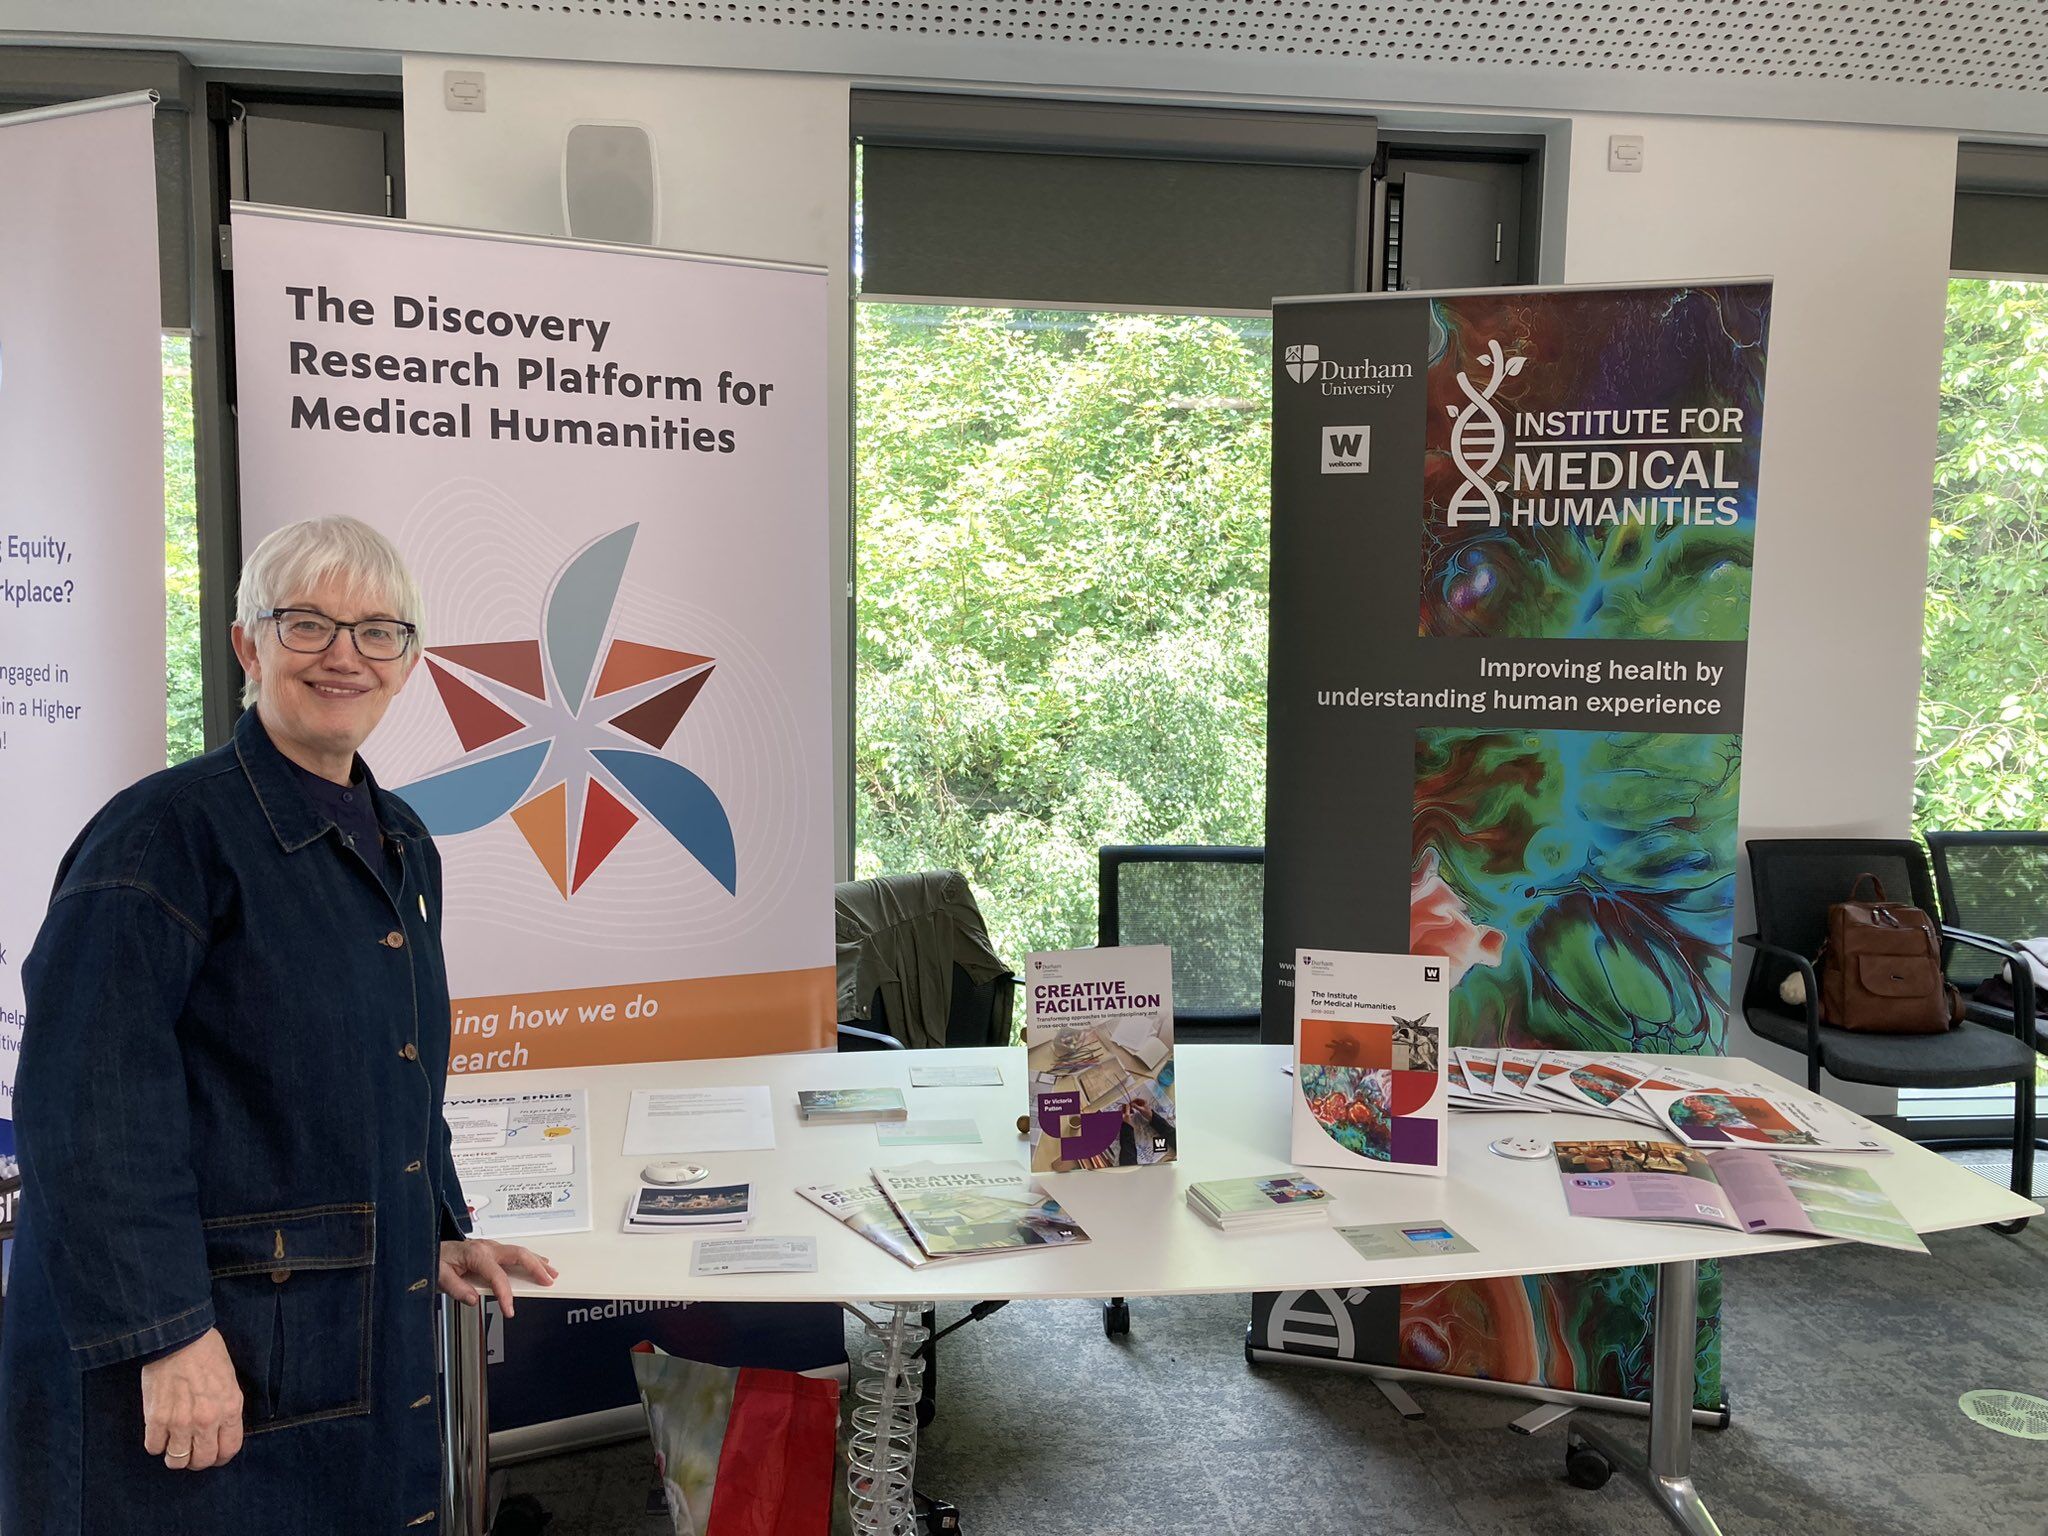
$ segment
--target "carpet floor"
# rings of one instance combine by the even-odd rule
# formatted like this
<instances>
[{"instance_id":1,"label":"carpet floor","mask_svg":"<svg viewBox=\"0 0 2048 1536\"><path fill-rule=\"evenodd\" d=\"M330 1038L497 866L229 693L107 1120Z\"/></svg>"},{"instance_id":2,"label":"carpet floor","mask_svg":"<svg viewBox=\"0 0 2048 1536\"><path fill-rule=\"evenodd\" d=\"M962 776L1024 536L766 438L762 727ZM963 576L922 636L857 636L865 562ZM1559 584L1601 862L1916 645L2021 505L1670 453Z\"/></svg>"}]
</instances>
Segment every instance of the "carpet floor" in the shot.
<instances>
[{"instance_id":1,"label":"carpet floor","mask_svg":"<svg viewBox=\"0 0 2048 1536\"><path fill-rule=\"evenodd\" d=\"M1414 1388L1428 1416L1404 1422L1364 1377L1308 1367L1245 1364L1246 1296L1134 1301L1130 1335L1108 1340L1093 1302L1017 1304L942 1343L939 1416L921 1439L918 1486L959 1506L963 1536L1273 1536L1368 1531L1381 1536L1637 1536L1665 1529L1647 1501L1620 1479L1588 1492L1563 1481L1564 1427L1523 1438L1505 1427L1530 1405L1449 1387ZM1734 1423L1695 1438L1695 1476L1726 1536L2044 1536L2048 1531L2048 1442L2012 1438L1975 1424L1958 1409L1959 1394L1984 1387L2048 1395L2048 1220L2013 1238L1973 1229L1929 1238L1932 1259L1852 1245L1726 1262L1724 1377ZM656 1536L670 1527L647 1512L654 1471L647 1446L635 1444L538 1460L509 1469L510 1492L535 1494L554 1516L547 1536ZM1636 1436L1641 1421L1605 1420Z\"/></svg>"}]
</instances>

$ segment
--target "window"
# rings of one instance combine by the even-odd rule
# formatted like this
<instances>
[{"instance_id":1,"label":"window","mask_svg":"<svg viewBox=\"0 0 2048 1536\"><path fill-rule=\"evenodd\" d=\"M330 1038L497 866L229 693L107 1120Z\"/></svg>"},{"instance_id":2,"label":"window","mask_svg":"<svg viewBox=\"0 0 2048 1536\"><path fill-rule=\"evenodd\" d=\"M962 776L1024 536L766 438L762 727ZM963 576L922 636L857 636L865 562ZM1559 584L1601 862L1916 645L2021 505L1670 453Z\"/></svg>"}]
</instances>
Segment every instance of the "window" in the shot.
<instances>
[{"instance_id":1,"label":"window","mask_svg":"<svg viewBox=\"0 0 2048 1536\"><path fill-rule=\"evenodd\" d=\"M2048 826L2048 678L2048 282L1960 278L1951 282L1928 581L1916 785L1916 825L1932 829Z\"/></svg>"},{"instance_id":2,"label":"window","mask_svg":"<svg viewBox=\"0 0 2048 1536\"><path fill-rule=\"evenodd\" d=\"M204 750L200 601L199 519L196 487L191 345L189 334L166 333L162 339L165 508L164 525L166 604L166 729L167 763L174 765Z\"/></svg>"},{"instance_id":3,"label":"window","mask_svg":"<svg viewBox=\"0 0 2048 1536\"><path fill-rule=\"evenodd\" d=\"M1916 762L1915 824L1924 829L2033 828L2048 826L2048 682L2048 281L1958 277L1950 283L1926 604ZM1910 1119L2010 1121L2012 1091L1989 1087L1965 1092L1901 1091L1899 1113ZM1971 980L1986 972L1973 956L1958 953L1955 973Z\"/></svg>"},{"instance_id":4,"label":"window","mask_svg":"<svg viewBox=\"0 0 2048 1536\"><path fill-rule=\"evenodd\" d=\"M1091 945L1096 935L1097 848L1108 842L1257 843L1263 841L1271 333L1264 310L1276 293L1357 291L1368 284L1375 127L1369 118L858 92L855 220L855 874L955 867L972 881L998 951L1017 964L1028 950Z\"/></svg>"},{"instance_id":5,"label":"window","mask_svg":"<svg viewBox=\"0 0 2048 1536\"><path fill-rule=\"evenodd\" d=\"M1096 848L1110 842L1258 843L1263 842L1270 320L1227 316L864 303L856 311L856 874L957 867L972 881L998 951L1015 964L1031 949L1089 945L1095 940Z\"/></svg>"}]
</instances>

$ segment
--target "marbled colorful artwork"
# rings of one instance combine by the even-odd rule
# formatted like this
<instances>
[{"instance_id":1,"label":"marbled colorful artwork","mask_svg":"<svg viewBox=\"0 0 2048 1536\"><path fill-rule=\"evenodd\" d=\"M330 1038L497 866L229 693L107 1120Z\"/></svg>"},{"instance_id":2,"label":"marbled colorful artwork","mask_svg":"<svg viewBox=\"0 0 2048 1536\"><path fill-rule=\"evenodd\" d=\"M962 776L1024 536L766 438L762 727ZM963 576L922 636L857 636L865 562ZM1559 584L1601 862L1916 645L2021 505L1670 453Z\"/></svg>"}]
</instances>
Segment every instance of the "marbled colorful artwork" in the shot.
<instances>
[{"instance_id":1,"label":"marbled colorful artwork","mask_svg":"<svg viewBox=\"0 0 2048 1536\"><path fill-rule=\"evenodd\" d=\"M1734 901L1740 737L1724 735L1633 734L1437 727L1416 731L1410 944L1452 962L1451 1043L1595 1050L1718 1053L1724 1048Z\"/></svg>"},{"instance_id":2,"label":"marbled colorful artwork","mask_svg":"<svg viewBox=\"0 0 2048 1536\"><path fill-rule=\"evenodd\" d=\"M1431 303L1423 486L1425 506L1418 635L1436 637L1736 641L1747 639L1769 288L1748 286L1544 293L1467 294Z\"/></svg>"},{"instance_id":3,"label":"marbled colorful artwork","mask_svg":"<svg viewBox=\"0 0 2048 1536\"><path fill-rule=\"evenodd\" d=\"M1652 1366L1650 1345L1656 1282L1654 1267L1633 1267L1611 1270L1401 1286L1396 1363L1406 1368L1648 1401ZM1717 1260L1701 1264L1695 1348L1695 1406L1712 1409L1720 1403L1721 1269Z\"/></svg>"}]
</instances>

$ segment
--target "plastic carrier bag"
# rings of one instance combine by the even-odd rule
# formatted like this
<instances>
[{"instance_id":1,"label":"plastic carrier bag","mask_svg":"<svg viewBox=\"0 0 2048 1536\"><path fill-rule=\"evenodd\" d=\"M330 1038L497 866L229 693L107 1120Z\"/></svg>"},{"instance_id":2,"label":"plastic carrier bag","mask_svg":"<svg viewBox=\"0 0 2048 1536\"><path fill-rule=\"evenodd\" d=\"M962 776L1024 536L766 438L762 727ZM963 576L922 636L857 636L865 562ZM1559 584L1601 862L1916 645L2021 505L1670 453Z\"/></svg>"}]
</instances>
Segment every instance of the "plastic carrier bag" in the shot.
<instances>
[{"instance_id":1,"label":"plastic carrier bag","mask_svg":"<svg viewBox=\"0 0 2048 1536\"><path fill-rule=\"evenodd\" d=\"M777 1370L719 1367L668 1355L645 1341L632 1350L635 1375L647 1416L671 1519L678 1536L826 1536L832 1518L840 1383Z\"/></svg>"}]
</instances>

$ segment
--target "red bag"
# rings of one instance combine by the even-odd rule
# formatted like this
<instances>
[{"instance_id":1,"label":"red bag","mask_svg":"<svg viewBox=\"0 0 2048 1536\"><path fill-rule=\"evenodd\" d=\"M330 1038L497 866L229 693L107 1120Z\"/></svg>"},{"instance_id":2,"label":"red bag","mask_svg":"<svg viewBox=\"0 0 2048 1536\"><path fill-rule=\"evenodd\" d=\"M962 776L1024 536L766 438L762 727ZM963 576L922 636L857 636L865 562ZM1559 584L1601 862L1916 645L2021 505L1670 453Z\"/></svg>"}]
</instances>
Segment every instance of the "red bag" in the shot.
<instances>
[{"instance_id":1,"label":"red bag","mask_svg":"<svg viewBox=\"0 0 2048 1536\"><path fill-rule=\"evenodd\" d=\"M830 1525L834 1489L840 1390L838 1382L768 1369L719 1367L670 1356L645 1341L633 1349L634 1369L648 1417L672 1521L679 1536L825 1536Z\"/></svg>"}]
</instances>

